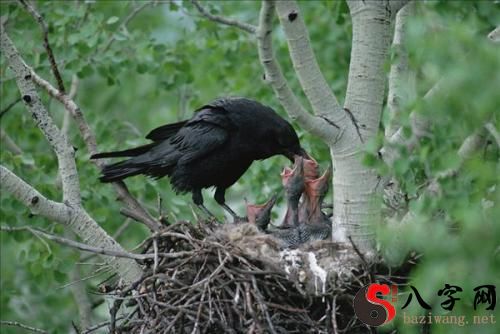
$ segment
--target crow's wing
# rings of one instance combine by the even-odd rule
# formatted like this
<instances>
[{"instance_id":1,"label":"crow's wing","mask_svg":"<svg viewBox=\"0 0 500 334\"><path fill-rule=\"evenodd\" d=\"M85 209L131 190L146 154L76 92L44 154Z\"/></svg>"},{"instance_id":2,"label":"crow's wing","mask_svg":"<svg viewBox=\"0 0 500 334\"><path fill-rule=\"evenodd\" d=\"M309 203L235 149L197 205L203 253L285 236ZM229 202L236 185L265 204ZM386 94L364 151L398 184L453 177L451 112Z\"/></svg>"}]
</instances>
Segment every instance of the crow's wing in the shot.
<instances>
[{"instance_id":1,"label":"crow's wing","mask_svg":"<svg viewBox=\"0 0 500 334\"><path fill-rule=\"evenodd\" d=\"M200 111L179 130L176 135L170 139L170 144L176 147L177 151L181 153L181 157L178 162L178 164L190 163L206 156L218 149L222 149L229 139L230 133L235 127L225 114L227 113L223 110L207 108Z\"/></svg>"},{"instance_id":2,"label":"crow's wing","mask_svg":"<svg viewBox=\"0 0 500 334\"><path fill-rule=\"evenodd\" d=\"M188 121L180 121L180 122L169 124L164 125L159 127L152 130L146 135L146 139L149 139L153 141L161 141L169 138L175 135Z\"/></svg>"}]
</instances>

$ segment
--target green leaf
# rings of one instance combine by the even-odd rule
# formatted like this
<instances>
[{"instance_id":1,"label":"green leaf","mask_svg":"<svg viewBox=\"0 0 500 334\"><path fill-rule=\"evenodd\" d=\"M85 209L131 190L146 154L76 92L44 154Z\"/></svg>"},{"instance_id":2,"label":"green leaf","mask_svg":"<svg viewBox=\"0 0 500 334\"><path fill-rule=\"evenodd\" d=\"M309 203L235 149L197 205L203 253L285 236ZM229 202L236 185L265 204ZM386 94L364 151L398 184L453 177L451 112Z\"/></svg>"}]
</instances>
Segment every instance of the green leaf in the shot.
<instances>
[{"instance_id":1,"label":"green leaf","mask_svg":"<svg viewBox=\"0 0 500 334\"><path fill-rule=\"evenodd\" d=\"M118 22L119 18L116 16L112 16L108 18L106 22L106 24L111 25L117 22Z\"/></svg>"},{"instance_id":2,"label":"green leaf","mask_svg":"<svg viewBox=\"0 0 500 334\"><path fill-rule=\"evenodd\" d=\"M81 79L82 79L91 75L95 72L94 71L93 67L89 65L85 65L81 70L77 72L77 76Z\"/></svg>"}]
</instances>

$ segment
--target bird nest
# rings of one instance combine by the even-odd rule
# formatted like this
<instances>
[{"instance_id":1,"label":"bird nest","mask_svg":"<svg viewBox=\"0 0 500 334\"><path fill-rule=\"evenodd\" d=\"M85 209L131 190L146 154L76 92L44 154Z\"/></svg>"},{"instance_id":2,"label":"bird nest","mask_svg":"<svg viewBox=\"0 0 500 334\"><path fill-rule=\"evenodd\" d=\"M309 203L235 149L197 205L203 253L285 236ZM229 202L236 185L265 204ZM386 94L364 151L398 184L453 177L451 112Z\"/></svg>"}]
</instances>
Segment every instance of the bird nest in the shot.
<instances>
[{"instance_id":1,"label":"bird nest","mask_svg":"<svg viewBox=\"0 0 500 334\"><path fill-rule=\"evenodd\" d=\"M350 333L367 329L357 321L352 308L352 298L361 287L371 281L373 266L368 266L350 246L323 241L314 241L296 249L283 249L281 242L271 235L263 234L252 224L224 225L208 222L192 223L180 222L169 226L146 241L143 248L144 253L154 253L156 257L143 263L144 275L140 280L128 286L117 286L113 292L114 302L110 310L111 318L110 333L324 333L346 330Z\"/></svg>"},{"instance_id":2,"label":"bird nest","mask_svg":"<svg viewBox=\"0 0 500 334\"><path fill-rule=\"evenodd\" d=\"M331 242L331 224L327 214L322 211L322 202L328 187L329 169L320 178L317 163L313 160L296 159L293 169L287 168L281 174L287 202L287 212L280 229L269 224L275 197L263 205L247 205L247 217L234 224L219 224L213 221L201 221L196 224L180 222L167 226L145 241L142 248L143 253L154 254L154 258L141 263L145 274L139 280L128 286L117 286L112 293L115 300L111 308L111 333L313 333L366 332L366 326L357 321L352 306L353 296L367 283L385 279L379 275L389 271L374 261L365 259L351 240L340 242Z\"/></svg>"}]
</instances>

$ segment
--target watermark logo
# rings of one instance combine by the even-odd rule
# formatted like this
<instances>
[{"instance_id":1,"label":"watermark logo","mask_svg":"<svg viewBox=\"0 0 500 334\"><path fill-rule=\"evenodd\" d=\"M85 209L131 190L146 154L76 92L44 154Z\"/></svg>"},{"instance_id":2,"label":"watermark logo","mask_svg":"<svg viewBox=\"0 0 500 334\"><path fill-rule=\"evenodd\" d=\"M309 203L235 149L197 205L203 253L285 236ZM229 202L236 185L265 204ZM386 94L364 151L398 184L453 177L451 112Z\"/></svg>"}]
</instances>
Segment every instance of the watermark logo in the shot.
<instances>
[{"instance_id":1,"label":"watermark logo","mask_svg":"<svg viewBox=\"0 0 500 334\"><path fill-rule=\"evenodd\" d=\"M397 285L393 285L373 283L361 288L355 296L353 302L353 307L356 314L360 321L370 326L377 327L392 321L396 315L396 303L398 299L398 289ZM461 326L468 323L464 316L446 315L445 316L433 315L429 312L433 309L422 297L416 287L409 285L408 294L406 300L400 310L405 310L415 298L422 309L427 310L428 316L407 315L403 313L405 324L430 323L457 324ZM480 309L494 311L496 304L496 287L493 285L480 285L473 289L475 296L473 301L474 311ZM438 290L436 294L442 301L440 304L441 308L446 311L452 311L456 302L462 300L459 296L464 290L459 286L446 283L443 288ZM481 316L474 316L472 320L474 324L496 323L494 316L490 317L483 315Z\"/></svg>"},{"instance_id":2,"label":"watermark logo","mask_svg":"<svg viewBox=\"0 0 500 334\"><path fill-rule=\"evenodd\" d=\"M396 314L396 307L392 304L397 301L397 285L378 284L374 283L366 286L359 290L355 297L354 296L353 305L354 309L357 316L362 322L370 326L379 326L393 320ZM391 302L385 299L382 299L377 296L377 292L384 296L391 296Z\"/></svg>"}]
</instances>

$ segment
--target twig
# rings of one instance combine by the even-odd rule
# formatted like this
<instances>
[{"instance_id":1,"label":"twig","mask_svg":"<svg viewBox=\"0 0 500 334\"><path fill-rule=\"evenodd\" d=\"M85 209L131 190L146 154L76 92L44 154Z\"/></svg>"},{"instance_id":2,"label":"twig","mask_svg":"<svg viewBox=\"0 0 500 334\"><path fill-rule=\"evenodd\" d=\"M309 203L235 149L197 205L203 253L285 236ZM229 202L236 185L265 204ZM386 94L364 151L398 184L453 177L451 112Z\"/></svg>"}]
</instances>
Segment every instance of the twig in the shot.
<instances>
[{"instance_id":1,"label":"twig","mask_svg":"<svg viewBox=\"0 0 500 334\"><path fill-rule=\"evenodd\" d=\"M269 327L269 330L271 334L277 334L277 333L273 325L273 323L269 315L268 309L266 304L264 302L260 292L256 281L255 276L252 276L252 285L255 292L254 295L259 303L262 311L264 314Z\"/></svg>"},{"instance_id":2,"label":"twig","mask_svg":"<svg viewBox=\"0 0 500 334\"><path fill-rule=\"evenodd\" d=\"M124 251L109 249L102 247L96 247L92 246L45 232L38 229L27 226L16 227L0 226L0 231L12 232L24 230L28 231L37 236L40 236L63 245L78 249L82 251L116 257L127 258L142 261L149 259L153 259L158 256L166 258L176 258L182 256L194 254L190 251L170 253L157 253L137 254Z\"/></svg>"},{"instance_id":3,"label":"twig","mask_svg":"<svg viewBox=\"0 0 500 334\"><path fill-rule=\"evenodd\" d=\"M154 257L153 274L156 274L158 267L158 241L156 237L154 237L153 240L153 245Z\"/></svg>"},{"instance_id":4,"label":"twig","mask_svg":"<svg viewBox=\"0 0 500 334\"><path fill-rule=\"evenodd\" d=\"M93 326L89 327L80 333L83 334L89 334L97 330L110 324L110 321L105 321L103 322L102 322ZM122 319L126 317L122 316L121 316L114 319L117 321Z\"/></svg>"},{"instance_id":5,"label":"twig","mask_svg":"<svg viewBox=\"0 0 500 334\"><path fill-rule=\"evenodd\" d=\"M68 98L72 100L75 98L78 89L79 81L77 75L74 74L72 77L72 83L71 81L70 91L68 95ZM63 134L67 135L68 133L70 122L71 113L69 110L65 108L64 118L63 119L63 123L61 127L61 130Z\"/></svg>"},{"instance_id":6,"label":"twig","mask_svg":"<svg viewBox=\"0 0 500 334\"><path fill-rule=\"evenodd\" d=\"M65 89L63 81L60 73L51 47L48 38L48 30L46 22L43 18L36 10L32 5L25 0L18 0L36 21L37 21L41 28L43 33L44 47L45 48L51 65L51 69L55 78L56 78L57 84L59 91L64 93Z\"/></svg>"},{"instance_id":7,"label":"twig","mask_svg":"<svg viewBox=\"0 0 500 334\"><path fill-rule=\"evenodd\" d=\"M118 240L118 239L125 231L130 225L131 224L131 220L130 219L126 219L114 233L113 236L112 234L113 239Z\"/></svg>"},{"instance_id":8,"label":"twig","mask_svg":"<svg viewBox=\"0 0 500 334\"><path fill-rule=\"evenodd\" d=\"M449 177L458 173L464 162L472 157L483 144L485 140L484 131L486 124L484 127L476 131L465 139L461 145L457 153L460 161L458 166L444 171L435 176L428 184L424 191L426 193L430 195L435 196L441 193L441 187L438 181L443 178ZM401 220L402 223L406 223L413 217L413 213L409 210ZM421 201L424 196L420 195L416 201Z\"/></svg>"},{"instance_id":9,"label":"twig","mask_svg":"<svg viewBox=\"0 0 500 334\"><path fill-rule=\"evenodd\" d=\"M336 316L336 302L337 296L334 296L331 304L332 311L331 309L332 314L331 316L332 320L332 324L333 334L337 334L339 333L337 321Z\"/></svg>"},{"instance_id":10,"label":"twig","mask_svg":"<svg viewBox=\"0 0 500 334\"><path fill-rule=\"evenodd\" d=\"M141 5L133 9L131 13L123 20L117 29L118 32L118 30L126 28L129 22L139 14L142 10L151 5L155 4L156 1L148 1L146 2L145 2ZM101 53L103 53L107 51L111 46L116 39L114 34L112 34L112 35L100 52Z\"/></svg>"},{"instance_id":11,"label":"twig","mask_svg":"<svg viewBox=\"0 0 500 334\"><path fill-rule=\"evenodd\" d=\"M0 231L5 231L10 232L26 230L37 236L40 236L47 239L58 243L62 245L68 246L79 250L104 255L127 258L137 260L143 260L148 258L150 256L141 254L136 254L125 252L108 249L101 247L95 247L91 246L75 241L65 238L50 234L35 228L27 227L29 226L16 227L0 226Z\"/></svg>"},{"instance_id":12,"label":"twig","mask_svg":"<svg viewBox=\"0 0 500 334\"><path fill-rule=\"evenodd\" d=\"M191 2L202 15L212 21L222 24L235 27L247 32L251 34L255 34L258 28L250 24L233 19L211 14L208 9L207 9L200 4L198 0L191 0Z\"/></svg>"},{"instance_id":13,"label":"twig","mask_svg":"<svg viewBox=\"0 0 500 334\"><path fill-rule=\"evenodd\" d=\"M22 100L21 98L17 98L16 100L12 102L0 112L0 119L11 109L19 102Z\"/></svg>"},{"instance_id":14,"label":"twig","mask_svg":"<svg viewBox=\"0 0 500 334\"><path fill-rule=\"evenodd\" d=\"M100 267L96 269L93 273L81 278L77 280L72 281L65 284L57 287L56 290L60 290L65 289L81 282L83 282L99 276L110 272L109 266L105 264L100 264L99 263ZM99 264L91 263L85 263L95 266ZM74 264L77 265L82 265L81 261Z\"/></svg>"},{"instance_id":15,"label":"twig","mask_svg":"<svg viewBox=\"0 0 500 334\"><path fill-rule=\"evenodd\" d=\"M44 330L29 326L23 324L16 321L10 321L0 320L0 324L3 325L8 326L17 327L31 331L37 333L42 333L47 334L48 332Z\"/></svg>"},{"instance_id":16,"label":"twig","mask_svg":"<svg viewBox=\"0 0 500 334\"><path fill-rule=\"evenodd\" d=\"M364 266L364 270L368 273L370 280L370 282L374 282L373 277L370 270L370 266L368 262L366 260L364 256L354 242L351 236L348 236L348 238L354 250L358 256L361 260Z\"/></svg>"},{"instance_id":17,"label":"twig","mask_svg":"<svg viewBox=\"0 0 500 334\"><path fill-rule=\"evenodd\" d=\"M1 128L0 129L0 140L4 141L5 147L7 149L10 151L15 155L19 155L24 154L22 150L5 131Z\"/></svg>"}]
</instances>

